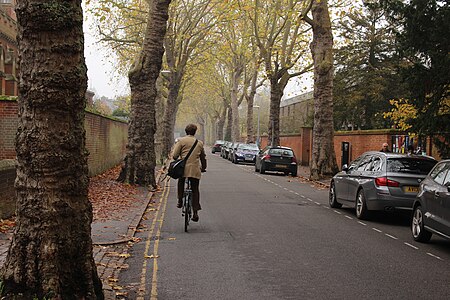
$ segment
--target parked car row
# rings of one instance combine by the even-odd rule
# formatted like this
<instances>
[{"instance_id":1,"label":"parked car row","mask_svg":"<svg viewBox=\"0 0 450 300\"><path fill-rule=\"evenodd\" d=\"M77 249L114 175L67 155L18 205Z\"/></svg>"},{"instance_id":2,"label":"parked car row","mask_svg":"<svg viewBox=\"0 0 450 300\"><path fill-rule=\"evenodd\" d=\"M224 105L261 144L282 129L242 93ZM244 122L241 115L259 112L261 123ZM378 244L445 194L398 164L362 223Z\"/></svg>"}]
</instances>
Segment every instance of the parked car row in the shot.
<instances>
[{"instance_id":1,"label":"parked car row","mask_svg":"<svg viewBox=\"0 0 450 300\"><path fill-rule=\"evenodd\" d=\"M273 147L269 146L260 151L259 147L255 144L247 144L243 143L226 141L221 143L223 141L216 141L215 144L212 151L214 153L219 151L214 148L215 146L220 144L220 156L237 164L242 163L250 163L255 165L255 172L259 172L263 174L268 171L281 172L286 175L290 174L295 177L298 169L297 162L294 152L291 148L280 146Z\"/></svg>"},{"instance_id":2,"label":"parked car row","mask_svg":"<svg viewBox=\"0 0 450 300\"><path fill-rule=\"evenodd\" d=\"M450 160L444 160L438 163L434 158L428 156L399 154L372 151L365 153L353 161L350 166L344 165L341 172L337 173L331 180L329 194L329 205L333 208L339 208L343 205L354 207L356 212L356 217L360 219L367 219L373 211L398 210L408 210L413 212L411 226L413 237L416 241L425 242L431 239L432 232L450 240Z\"/></svg>"}]
</instances>

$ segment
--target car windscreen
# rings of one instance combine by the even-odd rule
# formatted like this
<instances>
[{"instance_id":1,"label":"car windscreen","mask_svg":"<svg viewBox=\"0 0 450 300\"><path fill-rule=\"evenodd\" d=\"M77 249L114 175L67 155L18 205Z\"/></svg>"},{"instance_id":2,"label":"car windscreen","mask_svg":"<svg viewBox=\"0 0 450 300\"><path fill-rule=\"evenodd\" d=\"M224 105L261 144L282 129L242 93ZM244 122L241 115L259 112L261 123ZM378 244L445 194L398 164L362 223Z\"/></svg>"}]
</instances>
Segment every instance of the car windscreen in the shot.
<instances>
[{"instance_id":1,"label":"car windscreen","mask_svg":"<svg viewBox=\"0 0 450 300\"><path fill-rule=\"evenodd\" d=\"M427 175L436 163L436 161L425 159L403 158L391 158L387 160L387 172L410 173Z\"/></svg>"},{"instance_id":2,"label":"car windscreen","mask_svg":"<svg viewBox=\"0 0 450 300\"><path fill-rule=\"evenodd\" d=\"M238 149L245 150L259 150L258 146L254 144L253 145L251 144L241 144L243 145L239 145Z\"/></svg>"},{"instance_id":3,"label":"car windscreen","mask_svg":"<svg viewBox=\"0 0 450 300\"><path fill-rule=\"evenodd\" d=\"M289 157L293 157L294 155L292 150L286 149L270 149L269 152L270 155L278 156Z\"/></svg>"}]
</instances>

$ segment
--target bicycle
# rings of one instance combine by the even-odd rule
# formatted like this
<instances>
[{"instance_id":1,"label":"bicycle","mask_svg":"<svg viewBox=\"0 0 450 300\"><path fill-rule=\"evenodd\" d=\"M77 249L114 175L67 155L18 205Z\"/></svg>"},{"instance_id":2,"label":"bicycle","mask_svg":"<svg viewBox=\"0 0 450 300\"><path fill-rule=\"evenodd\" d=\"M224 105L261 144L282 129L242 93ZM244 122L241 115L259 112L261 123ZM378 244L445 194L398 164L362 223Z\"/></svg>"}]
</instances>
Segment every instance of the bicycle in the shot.
<instances>
[{"instance_id":1,"label":"bicycle","mask_svg":"<svg viewBox=\"0 0 450 300\"><path fill-rule=\"evenodd\" d=\"M193 197L190 180L189 178L186 178L186 184L183 195L182 210L182 216L184 216L184 228L185 232L189 232L188 231L189 222L192 216L192 210L193 212L192 205L192 197Z\"/></svg>"}]
</instances>

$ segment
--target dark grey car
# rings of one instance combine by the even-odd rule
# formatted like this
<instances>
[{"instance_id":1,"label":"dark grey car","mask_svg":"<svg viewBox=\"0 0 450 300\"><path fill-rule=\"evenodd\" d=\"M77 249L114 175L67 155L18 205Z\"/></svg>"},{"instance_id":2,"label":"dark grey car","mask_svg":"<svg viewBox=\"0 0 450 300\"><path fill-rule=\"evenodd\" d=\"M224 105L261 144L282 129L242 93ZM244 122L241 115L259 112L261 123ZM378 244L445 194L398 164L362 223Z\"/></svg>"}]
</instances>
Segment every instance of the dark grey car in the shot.
<instances>
[{"instance_id":1,"label":"dark grey car","mask_svg":"<svg viewBox=\"0 0 450 300\"><path fill-rule=\"evenodd\" d=\"M443 160L436 165L430 173L420 185L420 191L413 207L414 210L411 227L414 240L421 242L429 242L433 232L445 238L450 239L450 160Z\"/></svg>"},{"instance_id":2,"label":"dark grey car","mask_svg":"<svg viewBox=\"0 0 450 300\"><path fill-rule=\"evenodd\" d=\"M338 173L333 177L330 185L329 200L329 205L334 208L340 208L343 204L355 207L357 219L366 219L371 211L376 210L382 210L405 209L412 210L414 201L419 190L419 185L436 163L432 157L415 155L397 154L373 151L365 153L353 161L349 167L344 166L343 171Z\"/></svg>"},{"instance_id":3,"label":"dark grey car","mask_svg":"<svg viewBox=\"0 0 450 300\"><path fill-rule=\"evenodd\" d=\"M273 147L269 146L264 149L256 156L255 165L255 172L259 172L263 175L266 171L270 171L283 172L286 176L290 173L293 177L297 177L297 169L298 171L297 161L293 150L290 147L276 146Z\"/></svg>"}]
</instances>

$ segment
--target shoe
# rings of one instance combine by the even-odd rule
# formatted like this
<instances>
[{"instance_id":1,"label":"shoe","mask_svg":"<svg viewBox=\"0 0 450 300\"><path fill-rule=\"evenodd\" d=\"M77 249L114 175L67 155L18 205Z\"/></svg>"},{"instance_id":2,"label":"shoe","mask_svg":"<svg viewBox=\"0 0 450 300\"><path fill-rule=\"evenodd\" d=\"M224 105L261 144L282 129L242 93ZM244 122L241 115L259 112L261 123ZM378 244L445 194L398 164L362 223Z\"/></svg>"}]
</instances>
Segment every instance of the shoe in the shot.
<instances>
[{"instance_id":1,"label":"shoe","mask_svg":"<svg viewBox=\"0 0 450 300\"><path fill-rule=\"evenodd\" d=\"M199 217L198 214L194 213L191 219L193 222L198 222L199 221Z\"/></svg>"},{"instance_id":2,"label":"shoe","mask_svg":"<svg viewBox=\"0 0 450 300\"><path fill-rule=\"evenodd\" d=\"M177 208L182 208L182 201L178 201L177 206Z\"/></svg>"}]
</instances>

